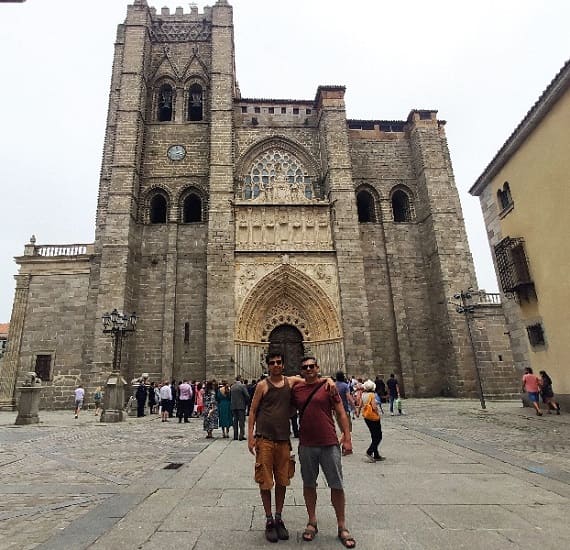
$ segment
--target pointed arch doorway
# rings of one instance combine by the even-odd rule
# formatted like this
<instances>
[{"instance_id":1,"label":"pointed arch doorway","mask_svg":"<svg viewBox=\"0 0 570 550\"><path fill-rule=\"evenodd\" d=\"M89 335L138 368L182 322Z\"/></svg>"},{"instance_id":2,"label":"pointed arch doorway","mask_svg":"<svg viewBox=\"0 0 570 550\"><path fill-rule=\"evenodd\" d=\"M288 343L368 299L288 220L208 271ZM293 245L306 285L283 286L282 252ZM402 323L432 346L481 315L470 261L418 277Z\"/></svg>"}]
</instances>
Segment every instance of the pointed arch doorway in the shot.
<instances>
[{"instance_id":1,"label":"pointed arch doorway","mask_svg":"<svg viewBox=\"0 0 570 550\"><path fill-rule=\"evenodd\" d=\"M279 353L282 355L285 367L284 372L285 375L293 375L299 373L301 361L304 354L303 337L300 331L292 325L283 324L274 328L270 334L269 339L269 353Z\"/></svg>"}]
</instances>

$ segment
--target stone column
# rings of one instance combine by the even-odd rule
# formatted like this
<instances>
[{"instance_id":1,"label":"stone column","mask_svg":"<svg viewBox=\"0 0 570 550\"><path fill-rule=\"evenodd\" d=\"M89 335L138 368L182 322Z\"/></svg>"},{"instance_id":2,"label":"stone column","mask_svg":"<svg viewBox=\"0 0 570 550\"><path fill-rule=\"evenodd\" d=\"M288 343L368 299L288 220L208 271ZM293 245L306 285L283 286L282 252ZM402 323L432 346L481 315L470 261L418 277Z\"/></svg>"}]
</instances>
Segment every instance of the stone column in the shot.
<instances>
[{"instance_id":1,"label":"stone column","mask_svg":"<svg viewBox=\"0 0 570 550\"><path fill-rule=\"evenodd\" d=\"M232 376L234 346L235 300L234 295L235 277L234 254L235 242L232 201L234 196L233 187L233 142L234 136L233 119L234 64L232 8L224 1L219 0L212 9L212 57L210 105L210 152L209 207L207 261L206 349L206 373L208 378Z\"/></svg>"},{"instance_id":2,"label":"stone column","mask_svg":"<svg viewBox=\"0 0 570 550\"><path fill-rule=\"evenodd\" d=\"M319 87L316 99L319 119L318 128L321 145L322 162L326 176L326 184L333 207L332 231L337 260L347 371L353 373L373 373L370 333L367 299L363 284L365 280L363 256L359 245L360 239L356 201L352 172L344 99L344 87Z\"/></svg>"},{"instance_id":3,"label":"stone column","mask_svg":"<svg viewBox=\"0 0 570 550\"><path fill-rule=\"evenodd\" d=\"M31 277L28 275L16 275L16 291L10 323L9 334L7 348L4 356L2 372L0 372L0 410L14 410L15 406L15 386L17 379L20 362L20 351L21 347L25 316L27 305L30 281Z\"/></svg>"},{"instance_id":4,"label":"stone column","mask_svg":"<svg viewBox=\"0 0 570 550\"><path fill-rule=\"evenodd\" d=\"M178 259L177 249L178 231L178 224L174 222L169 224L168 229L168 246L166 258L165 292L164 299L163 330L162 362L161 375L162 380L173 378L173 373L175 332L180 328L175 326L177 269Z\"/></svg>"}]
</instances>

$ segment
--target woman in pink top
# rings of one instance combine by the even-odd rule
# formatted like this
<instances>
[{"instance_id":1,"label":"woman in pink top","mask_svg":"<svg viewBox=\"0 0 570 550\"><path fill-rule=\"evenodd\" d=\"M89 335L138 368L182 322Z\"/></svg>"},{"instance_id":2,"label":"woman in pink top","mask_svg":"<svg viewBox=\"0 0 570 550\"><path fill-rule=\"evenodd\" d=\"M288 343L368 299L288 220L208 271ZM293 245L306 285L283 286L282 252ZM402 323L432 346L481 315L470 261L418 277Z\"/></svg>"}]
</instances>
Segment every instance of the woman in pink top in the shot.
<instances>
[{"instance_id":1,"label":"woman in pink top","mask_svg":"<svg viewBox=\"0 0 570 550\"><path fill-rule=\"evenodd\" d=\"M537 376L533 374L533 368L527 367L523 376L522 381L522 391L525 392L526 391L530 401L533 405L538 416L542 416L539 404L539 396L541 381Z\"/></svg>"}]
</instances>

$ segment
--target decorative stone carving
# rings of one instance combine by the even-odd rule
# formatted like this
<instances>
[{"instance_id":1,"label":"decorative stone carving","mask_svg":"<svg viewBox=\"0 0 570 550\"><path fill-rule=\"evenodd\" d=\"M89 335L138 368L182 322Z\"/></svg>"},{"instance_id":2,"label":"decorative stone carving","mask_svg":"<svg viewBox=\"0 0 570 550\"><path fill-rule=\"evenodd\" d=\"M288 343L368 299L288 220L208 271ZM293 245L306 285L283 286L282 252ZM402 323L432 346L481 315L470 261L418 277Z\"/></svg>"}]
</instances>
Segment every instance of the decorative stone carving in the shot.
<instances>
[{"instance_id":1,"label":"decorative stone carving","mask_svg":"<svg viewBox=\"0 0 570 550\"><path fill-rule=\"evenodd\" d=\"M236 199L260 203L297 204L305 204L319 200L315 192L314 182L316 178L310 175L308 171L293 153L278 149L274 149L265 152L254 160L247 175L243 178L243 182L238 187Z\"/></svg>"},{"instance_id":2,"label":"decorative stone carving","mask_svg":"<svg viewBox=\"0 0 570 550\"><path fill-rule=\"evenodd\" d=\"M287 206L275 205L251 206L240 205L236 207L236 245L238 250L279 251L296 250L294 251L332 250L332 237L329 219L328 206L322 205Z\"/></svg>"},{"instance_id":3,"label":"decorative stone carving","mask_svg":"<svg viewBox=\"0 0 570 550\"><path fill-rule=\"evenodd\" d=\"M153 21L151 32L153 40L157 42L175 42L204 41L209 39L211 34L211 23L207 21L191 22L180 22L182 21L170 22L161 20Z\"/></svg>"}]
</instances>

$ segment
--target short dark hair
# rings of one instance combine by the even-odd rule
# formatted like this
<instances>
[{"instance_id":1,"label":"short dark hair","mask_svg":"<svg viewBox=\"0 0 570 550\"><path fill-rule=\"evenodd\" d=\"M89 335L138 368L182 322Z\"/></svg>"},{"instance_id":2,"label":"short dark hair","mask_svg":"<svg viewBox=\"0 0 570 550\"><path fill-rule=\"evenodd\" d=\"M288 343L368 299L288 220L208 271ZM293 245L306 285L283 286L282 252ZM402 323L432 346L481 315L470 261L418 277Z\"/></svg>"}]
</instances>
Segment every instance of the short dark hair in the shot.
<instances>
[{"instance_id":1,"label":"short dark hair","mask_svg":"<svg viewBox=\"0 0 570 550\"><path fill-rule=\"evenodd\" d=\"M304 356L301 361L302 363L309 360L313 360L318 366L317 358L311 355L306 355L308 356Z\"/></svg>"},{"instance_id":2,"label":"short dark hair","mask_svg":"<svg viewBox=\"0 0 570 550\"><path fill-rule=\"evenodd\" d=\"M343 371L338 371L336 374L336 381L342 382L346 382L346 379Z\"/></svg>"},{"instance_id":3,"label":"short dark hair","mask_svg":"<svg viewBox=\"0 0 570 550\"><path fill-rule=\"evenodd\" d=\"M268 366L270 359L277 357L280 357L283 361L283 357L282 353L278 352L271 352L266 355L266 363Z\"/></svg>"}]
</instances>

